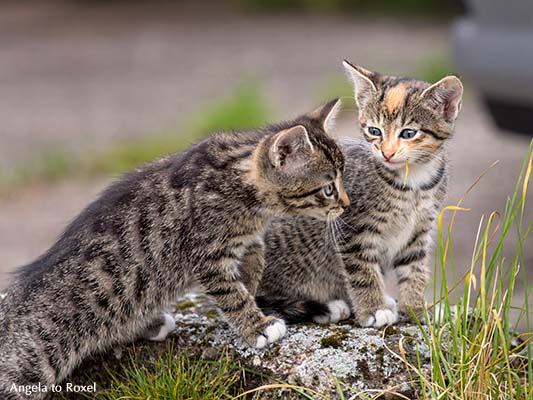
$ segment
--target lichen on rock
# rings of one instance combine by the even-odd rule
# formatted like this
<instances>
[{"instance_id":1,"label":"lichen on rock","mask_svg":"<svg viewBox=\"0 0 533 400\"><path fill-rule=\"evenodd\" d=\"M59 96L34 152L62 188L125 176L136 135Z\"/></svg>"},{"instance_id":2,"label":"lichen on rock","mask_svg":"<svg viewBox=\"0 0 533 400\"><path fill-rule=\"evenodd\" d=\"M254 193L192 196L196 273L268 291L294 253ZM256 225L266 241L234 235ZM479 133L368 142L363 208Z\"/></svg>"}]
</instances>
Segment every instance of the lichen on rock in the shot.
<instances>
[{"instance_id":1,"label":"lichen on rock","mask_svg":"<svg viewBox=\"0 0 533 400\"><path fill-rule=\"evenodd\" d=\"M214 359L219 355L230 350L232 356L243 365L253 369L259 368L275 380L306 387L335 399L340 395L336 392L339 387L346 388L347 399L357 391L388 389L408 397L413 396L416 387L409 383L412 379L407 367L400 357L399 343L402 339L403 350L415 360L415 345L418 349L421 363L429 365L429 350L424 342L418 326L398 325L391 329L358 328L351 322L327 325L301 324L289 326L286 335L281 341L261 350L251 348L227 326L218 313L214 313L215 307L205 296L188 297L196 305L176 312L177 327L173 335L179 342L179 348L184 349L194 348L204 357ZM286 392L281 398L290 398Z\"/></svg>"}]
</instances>

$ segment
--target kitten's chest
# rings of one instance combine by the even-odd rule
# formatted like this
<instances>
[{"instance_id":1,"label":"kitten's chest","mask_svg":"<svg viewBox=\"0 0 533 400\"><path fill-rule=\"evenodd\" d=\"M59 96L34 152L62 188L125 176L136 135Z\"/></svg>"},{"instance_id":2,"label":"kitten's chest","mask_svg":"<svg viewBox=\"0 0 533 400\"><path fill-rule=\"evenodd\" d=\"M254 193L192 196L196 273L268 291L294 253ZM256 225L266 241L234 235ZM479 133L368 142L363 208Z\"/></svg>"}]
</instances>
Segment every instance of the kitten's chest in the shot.
<instances>
[{"instance_id":1,"label":"kitten's chest","mask_svg":"<svg viewBox=\"0 0 533 400\"><path fill-rule=\"evenodd\" d=\"M409 196L407 196L404 200L395 204L396 207L387 218L387 223L381 227L382 237L381 246L382 253L385 257L384 264L390 264L395 257L404 249L413 235L419 227L422 218L431 202L429 199L424 198L417 193L413 193Z\"/></svg>"}]
</instances>

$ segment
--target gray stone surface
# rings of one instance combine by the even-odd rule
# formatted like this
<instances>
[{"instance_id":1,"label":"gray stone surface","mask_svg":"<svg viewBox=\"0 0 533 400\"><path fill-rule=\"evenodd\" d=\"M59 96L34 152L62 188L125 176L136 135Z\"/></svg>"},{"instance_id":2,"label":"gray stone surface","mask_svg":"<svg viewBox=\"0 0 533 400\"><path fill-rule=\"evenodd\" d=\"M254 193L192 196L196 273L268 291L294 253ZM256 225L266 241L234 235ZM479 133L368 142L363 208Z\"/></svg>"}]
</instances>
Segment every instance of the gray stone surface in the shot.
<instances>
[{"instance_id":1,"label":"gray stone surface","mask_svg":"<svg viewBox=\"0 0 533 400\"><path fill-rule=\"evenodd\" d=\"M323 326L315 324L300 324L288 327L287 335L279 342L271 345L263 350L257 350L249 347L221 320L212 304L203 295L197 296L192 295L184 299L184 304L189 305L192 301L195 305L175 312L177 327L172 335L184 352L189 352L195 348L199 348L203 358L215 359L229 350L233 358L244 366L262 371L276 380L310 389L334 399L339 397L338 384L348 399L360 392L368 394L381 390L401 394L413 398L414 390L418 390L416 384L410 384L412 377L400 355L399 345L400 339L409 362L416 363L416 354L415 347L418 346L421 363L426 369L429 365L429 349L424 342L418 327L402 324L382 329L358 328L350 321ZM278 392L274 391L263 395L259 398L277 398ZM284 391L284 398L292 398L289 391Z\"/></svg>"}]
</instances>

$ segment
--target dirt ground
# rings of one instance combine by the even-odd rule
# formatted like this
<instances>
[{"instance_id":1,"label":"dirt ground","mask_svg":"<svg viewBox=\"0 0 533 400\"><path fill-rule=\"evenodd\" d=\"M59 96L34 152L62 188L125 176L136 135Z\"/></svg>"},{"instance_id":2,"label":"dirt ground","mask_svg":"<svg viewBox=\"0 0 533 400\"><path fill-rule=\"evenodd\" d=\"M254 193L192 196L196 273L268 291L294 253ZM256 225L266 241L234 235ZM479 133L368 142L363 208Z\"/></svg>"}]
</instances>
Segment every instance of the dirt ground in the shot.
<instances>
[{"instance_id":1,"label":"dirt ground","mask_svg":"<svg viewBox=\"0 0 533 400\"><path fill-rule=\"evenodd\" d=\"M315 107L326 78L343 73L340 63L344 57L382 72L399 74L416 69L427 58L450 53L448 27L443 23L355 17L311 16L241 16L212 9L208 15L192 8L171 6L152 8L145 3L129 8L119 1L111 9L103 2L91 7L86 3L41 2L24 5L0 4L0 167L8 168L16 161L30 157L41 149L61 144L76 152L105 146L109 143L174 128L204 104L226 92L246 76L259 80L275 112L281 119ZM457 125L457 134L450 145L453 174L448 200L452 205L483 170L496 160L501 161L482 181L464 203L472 211L461 215L455 227L454 250L458 270L469 266L479 219L493 210L503 210L506 198L511 192L530 138L500 131L494 127L473 88L467 86L464 107ZM18 191L0 200L0 288L7 286L11 269L34 259L47 248L69 220L101 191L107 180L95 182L65 182L49 186L37 186ZM357 136L355 116L348 112L342 125L342 135ZM529 270L529 281L533 280L533 240L528 240L524 268ZM533 221L533 201L530 196L526 221Z\"/></svg>"}]
</instances>

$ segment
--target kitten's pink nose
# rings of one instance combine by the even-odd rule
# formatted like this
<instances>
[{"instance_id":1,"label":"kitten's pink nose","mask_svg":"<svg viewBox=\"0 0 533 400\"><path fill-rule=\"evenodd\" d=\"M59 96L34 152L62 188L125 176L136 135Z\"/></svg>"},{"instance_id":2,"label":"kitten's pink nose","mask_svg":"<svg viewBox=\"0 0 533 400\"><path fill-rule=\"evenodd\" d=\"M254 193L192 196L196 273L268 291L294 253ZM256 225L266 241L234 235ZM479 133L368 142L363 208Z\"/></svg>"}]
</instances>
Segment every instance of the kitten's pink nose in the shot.
<instances>
[{"instance_id":1,"label":"kitten's pink nose","mask_svg":"<svg viewBox=\"0 0 533 400\"><path fill-rule=\"evenodd\" d=\"M389 151L385 151L381 150L382 154L386 161L391 161L392 158L395 154L395 152Z\"/></svg>"}]
</instances>

